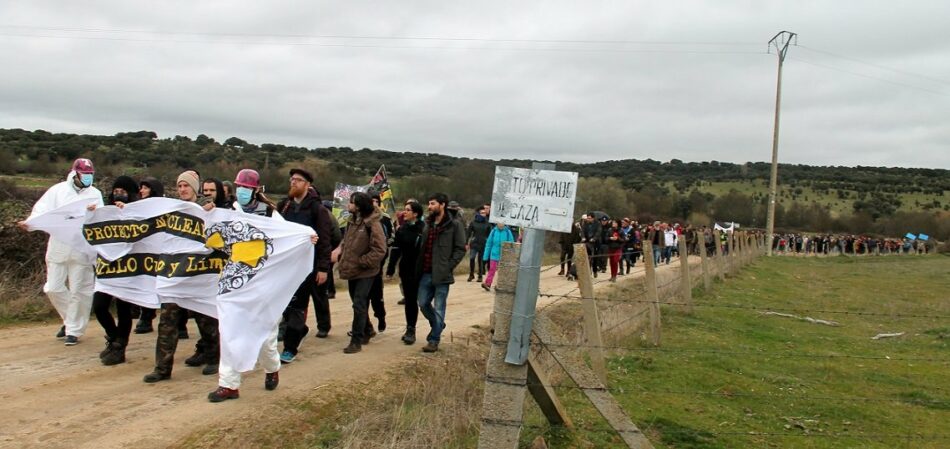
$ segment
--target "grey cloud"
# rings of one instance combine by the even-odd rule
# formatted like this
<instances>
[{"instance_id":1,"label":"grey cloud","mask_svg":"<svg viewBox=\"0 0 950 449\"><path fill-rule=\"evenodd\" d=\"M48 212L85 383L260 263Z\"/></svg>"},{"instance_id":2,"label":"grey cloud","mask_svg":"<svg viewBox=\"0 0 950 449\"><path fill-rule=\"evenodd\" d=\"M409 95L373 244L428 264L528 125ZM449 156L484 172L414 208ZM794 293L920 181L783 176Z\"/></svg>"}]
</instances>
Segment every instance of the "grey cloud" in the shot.
<instances>
[{"instance_id":1,"label":"grey cloud","mask_svg":"<svg viewBox=\"0 0 950 449\"><path fill-rule=\"evenodd\" d=\"M581 162L628 158L735 161L764 161L770 159L775 81L775 55L764 55L765 41L781 28L799 32L801 47L791 49L785 72L780 159L789 163L950 167L945 115L950 104L950 46L942 39L950 6L944 2L916 2L914 9L883 1L787 4L780 2L694 2L674 6L653 2L588 3L564 2L281 2L180 2L149 5L103 0L81 4L44 1L0 4L0 24L203 33L207 34L89 33L0 28L0 51L16 56L16 63L0 73L0 126L109 134L132 129L151 129L163 136L207 134L222 139L235 135L252 141L314 146L352 146L494 158L557 159ZM620 40L662 42L666 44L605 44L275 37L291 35L474 37L507 39ZM822 50L938 79L902 74L810 50ZM115 40L12 37L1 34L96 37ZM669 51L738 51L742 54L673 53ZM700 42L738 43L751 45L704 45ZM921 158L907 158L910 149Z\"/></svg>"}]
</instances>

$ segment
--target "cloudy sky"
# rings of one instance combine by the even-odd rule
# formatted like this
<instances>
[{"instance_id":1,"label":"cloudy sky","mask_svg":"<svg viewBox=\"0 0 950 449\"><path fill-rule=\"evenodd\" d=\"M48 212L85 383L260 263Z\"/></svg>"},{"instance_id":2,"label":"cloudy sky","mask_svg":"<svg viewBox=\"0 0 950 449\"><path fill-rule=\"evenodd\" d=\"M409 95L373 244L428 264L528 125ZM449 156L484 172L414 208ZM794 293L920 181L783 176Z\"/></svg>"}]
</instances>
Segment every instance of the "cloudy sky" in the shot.
<instances>
[{"instance_id":1,"label":"cloudy sky","mask_svg":"<svg viewBox=\"0 0 950 449\"><path fill-rule=\"evenodd\" d=\"M778 62L765 43L781 29L798 33L798 45L790 47L784 70L780 152L781 162L826 165L873 165L950 168L950 41L946 40L950 1L917 1L903 6L892 1L779 2L775 1L619 2L275 1L23 1L0 2L0 127L103 134L145 129L166 137L204 133L221 141L234 135L256 143L270 142L308 146L347 146L492 158L510 157L585 162L627 158L696 161L713 160L737 162L770 160Z\"/></svg>"}]
</instances>

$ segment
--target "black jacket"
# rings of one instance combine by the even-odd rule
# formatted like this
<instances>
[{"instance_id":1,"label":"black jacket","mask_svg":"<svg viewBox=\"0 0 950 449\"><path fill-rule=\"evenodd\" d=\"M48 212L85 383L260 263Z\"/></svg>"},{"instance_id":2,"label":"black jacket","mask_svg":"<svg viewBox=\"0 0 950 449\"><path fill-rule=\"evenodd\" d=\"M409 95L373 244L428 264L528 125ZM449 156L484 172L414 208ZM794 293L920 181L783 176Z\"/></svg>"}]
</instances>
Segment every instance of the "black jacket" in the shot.
<instances>
[{"instance_id":1,"label":"black jacket","mask_svg":"<svg viewBox=\"0 0 950 449\"><path fill-rule=\"evenodd\" d=\"M472 249L480 251L484 250L485 243L491 230L495 226L487 220L487 218L476 215L474 219L469 224L467 228L467 239L469 242Z\"/></svg>"},{"instance_id":2,"label":"black jacket","mask_svg":"<svg viewBox=\"0 0 950 449\"><path fill-rule=\"evenodd\" d=\"M421 220L417 220L413 223L405 223L396 230L391 258L387 270L387 275L391 276L395 273L396 265L398 263L399 271L400 278L410 278L416 275L416 266L418 258L422 248L422 234L426 224Z\"/></svg>"},{"instance_id":3,"label":"black jacket","mask_svg":"<svg viewBox=\"0 0 950 449\"><path fill-rule=\"evenodd\" d=\"M311 227L316 232L319 239L315 247L313 267L314 272L329 272L330 266L331 240L333 231L329 212L322 204L318 196L310 191L300 203L288 197L284 199L278 204L277 211L288 221Z\"/></svg>"}]
</instances>

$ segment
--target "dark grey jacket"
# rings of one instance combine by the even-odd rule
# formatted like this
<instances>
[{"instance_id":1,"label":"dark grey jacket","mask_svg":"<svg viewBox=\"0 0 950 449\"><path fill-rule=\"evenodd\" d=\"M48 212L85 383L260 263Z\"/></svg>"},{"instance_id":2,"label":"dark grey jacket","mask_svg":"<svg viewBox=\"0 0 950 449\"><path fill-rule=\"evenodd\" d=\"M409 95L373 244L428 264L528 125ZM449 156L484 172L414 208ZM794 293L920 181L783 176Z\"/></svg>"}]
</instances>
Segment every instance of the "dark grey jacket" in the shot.
<instances>
[{"instance_id":1,"label":"dark grey jacket","mask_svg":"<svg viewBox=\"0 0 950 449\"><path fill-rule=\"evenodd\" d=\"M432 283L437 284L450 284L454 283L453 269L459 264L466 254L466 235L463 222L446 213L445 219L438 225L440 232L433 243L432 250ZM425 261L425 252L429 234L432 230L433 223L427 221L426 226L421 235L422 247L417 262L416 275L421 278Z\"/></svg>"}]
</instances>

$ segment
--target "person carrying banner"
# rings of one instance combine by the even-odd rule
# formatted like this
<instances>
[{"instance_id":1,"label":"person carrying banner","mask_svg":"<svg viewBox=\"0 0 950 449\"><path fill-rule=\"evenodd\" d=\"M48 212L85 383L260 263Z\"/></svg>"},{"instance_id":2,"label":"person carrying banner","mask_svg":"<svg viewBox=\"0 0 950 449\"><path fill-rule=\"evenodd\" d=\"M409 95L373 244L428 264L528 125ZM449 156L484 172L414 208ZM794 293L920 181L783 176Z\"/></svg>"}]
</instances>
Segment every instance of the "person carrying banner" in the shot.
<instances>
[{"instance_id":1,"label":"person carrying banner","mask_svg":"<svg viewBox=\"0 0 950 449\"><path fill-rule=\"evenodd\" d=\"M392 278L398 263L400 282L404 297L403 301L407 326L404 334L401 339L405 344L410 345L415 343L416 337L415 329L417 324L419 311L417 300L419 279L416 273L416 267L422 243L421 236L424 227L424 223L421 218L424 212L422 206L416 201L406 203L403 215L405 222L396 230L392 255L387 271L387 276Z\"/></svg>"},{"instance_id":2,"label":"person carrying banner","mask_svg":"<svg viewBox=\"0 0 950 449\"><path fill-rule=\"evenodd\" d=\"M217 374L220 352L218 326L218 320L209 316L182 308L177 304L171 302L162 304L158 328L158 337L156 343L156 363L154 371L144 376L143 381L147 383L153 383L170 379L179 337L178 324L184 316L190 312L195 319L201 337L196 346L196 352L184 362L189 366L198 366L205 365L202 371L203 375ZM177 179L177 189L180 200L188 202L198 202L199 176L194 170L187 170L179 175ZM212 208L214 203L208 203Z\"/></svg>"},{"instance_id":3,"label":"person carrying banner","mask_svg":"<svg viewBox=\"0 0 950 449\"><path fill-rule=\"evenodd\" d=\"M238 202L241 206L239 210L245 213L269 217L275 220L283 221L286 219L280 214L273 214L274 209L266 205L262 207L254 207L246 198L257 198L260 193L260 177L257 171L250 169L243 169L238 174L234 182L236 186ZM281 366L281 358L278 352L278 344L277 337L279 321L274 326L258 353L258 362L265 371L265 389L269 391L276 389L279 383L279 370ZM226 400L239 398L239 390L242 378L242 373L227 363L220 363L219 372L218 388L208 394L208 400L213 403L222 402ZM295 183L293 177L302 175L292 170L291 194ZM315 235L311 238L311 243L318 243L319 236ZM309 301L309 296L304 296L304 308ZM249 193L241 193L243 189L251 189ZM313 279L308 276L308 280Z\"/></svg>"},{"instance_id":4,"label":"person carrying banner","mask_svg":"<svg viewBox=\"0 0 950 449\"><path fill-rule=\"evenodd\" d=\"M278 203L279 214L286 220L312 228L318 236L314 256L312 273L301 283L283 314L286 328L283 339L284 349L280 356L280 361L284 363L292 363L298 352L299 345L309 331L306 321L311 295L313 299L318 336L326 337L331 327L330 311L326 284L330 267L330 258L332 234L332 225L329 211L323 205L319 194L311 186L314 177L306 170L295 168L290 170L290 186L287 198Z\"/></svg>"},{"instance_id":5,"label":"person carrying banner","mask_svg":"<svg viewBox=\"0 0 950 449\"><path fill-rule=\"evenodd\" d=\"M93 296L93 311L98 321L105 331L106 347L100 354L100 359L103 364L108 366L125 362L125 354L132 326L131 304L122 299L100 291L96 291ZM119 176L115 180L108 196L108 204L123 208L125 204L138 200L139 185L131 178L127 176ZM111 316L110 308L115 299L116 317Z\"/></svg>"},{"instance_id":6,"label":"person carrying banner","mask_svg":"<svg viewBox=\"0 0 950 449\"><path fill-rule=\"evenodd\" d=\"M369 294L375 277L380 271L381 262L386 253L386 240L380 222L381 210L374 206L370 196L362 192L355 192L350 197L347 207L351 215L341 245L331 253L331 261L339 264L340 277L348 281L348 286L353 308L353 318L350 344L342 351L347 354L360 353L362 345L368 344L374 334L372 326L368 321Z\"/></svg>"},{"instance_id":7,"label":"person carrying banner","mask_svg":"<svg viewBox=\"0 0 950 449\"><path fill-rule=\"evenodd\" d=\"M417 263L417 275L420 276L418 299L421 313L429 322L431 329L427 337L427 345L423 348L423 352L436 352L445 326L446 303L450 285L454 283L453 271L466 254L465 226L447 209L448 197L443 193L433 193L428 199L428 219L422 235L423 248Z\"/></svg>"},{"instance_id":8,"label":"person carrying banner","mask_svg":"<svg viewBox=\"0 0 950 449\"><path fill-rule=\"evenodd\" d=\"M64 323L55 337L63 339L66 346L76 345L85 332L89 320L94 286L94 258L72 248L63 241L50 237L45 258L47 266L47 280L43 288ZM87 200L91 209L103 205L102 193L92 185L95 171L92 161L83 157L74 161L65 180L50 187L33 206L29 219L74 202ZM25 220L18 223L20 229L28 230Z\"/></svg>"},{"instance_id":9,"label":"person carrying banner","mask_svg":"<svg viewBox=\"0 0 950 449\"><path fill-rule=\"evenodd\" d=\"M164 197L164 188L162 183L157 179L153 177L146 177L139 183L138 192L139 199L156 198L160 198ZM153 321L156 315L156 310L142 307L139 318L134 329L134 333L139 334L144 334L154 332Z\"/></svg>"}]
</instances>

